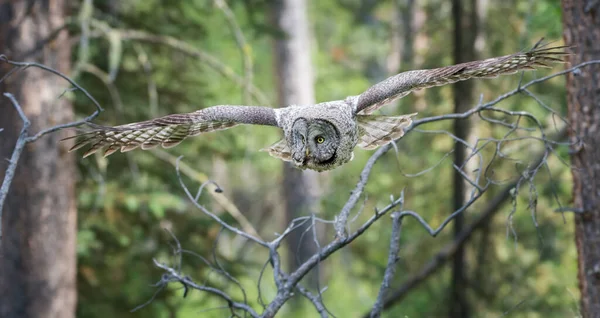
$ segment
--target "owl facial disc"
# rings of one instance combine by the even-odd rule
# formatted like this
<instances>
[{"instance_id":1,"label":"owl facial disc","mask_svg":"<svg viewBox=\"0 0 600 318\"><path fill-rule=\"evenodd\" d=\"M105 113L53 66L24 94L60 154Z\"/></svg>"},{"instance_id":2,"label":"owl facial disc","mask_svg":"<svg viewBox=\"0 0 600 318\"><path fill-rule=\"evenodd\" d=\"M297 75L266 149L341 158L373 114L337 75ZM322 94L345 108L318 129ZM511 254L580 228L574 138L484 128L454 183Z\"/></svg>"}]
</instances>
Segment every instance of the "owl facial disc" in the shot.
<instances>
[{"instance_id":1,"label":"owl facial disc","mask_svg":"<svg viewBox=\"0 0 600 318\"><path fill-rule=\"evenodd\" d=\"M295 165L301 168L307 168L314 169L317 167L321 167L335 161L340 139L337 129L328 121L321 119L313 119L299 118L292 124L291 134L289 142L292 160Z\"/></svg>"}]
</instances>

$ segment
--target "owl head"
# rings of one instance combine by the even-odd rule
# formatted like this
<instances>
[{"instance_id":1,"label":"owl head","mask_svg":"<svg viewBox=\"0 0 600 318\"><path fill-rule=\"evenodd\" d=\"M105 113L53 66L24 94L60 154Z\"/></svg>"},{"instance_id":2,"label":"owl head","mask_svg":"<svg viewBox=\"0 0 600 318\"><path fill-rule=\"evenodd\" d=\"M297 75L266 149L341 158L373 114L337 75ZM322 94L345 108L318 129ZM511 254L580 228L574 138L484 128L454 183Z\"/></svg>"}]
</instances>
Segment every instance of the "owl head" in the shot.
<instances>
[{"instance_id":1,"label":"owl head","mask_svg":"<svg viewBox=\"0 0 600 318\"><path fill-rule=\"evenodd\" d=\"M288 144L291 151L291 158L295 165L299 166L314 167L323 166L336 160L337 149L340 142L340 137L336 127L327 120L319 119L298 118L292 125L290 139Z\"/></svg>"},{"instance_id":2,"label":"owl head","mask_svg":"<svg viewBox=\"0 0 600 318\"><path fill-rule=\"evenodd\" d=\"M284 138L265 150L272 156L291 162L300 169L310 169L318 171L330 170L352 160L354 147L358 145L367 149L373 149L401 137L405 127L411 124L410 115L397 117L365 115L355 115L352 106L345 101L335 101L309 106L294 106L278 109L277 120L279 125L284 131Z\"/></svg>"},{"instance_id":3,"label":"owl head","mask_svg":"<svg viewBox=\"0 0 600 318\"><path fill-rule=\"evenodd\" d=\"M265 150L272 156L291 162L300 169L310 169L319 171L330 170L351 160L353 155L352 150L357 142L357 127L352 111L343 101L337 101L308 106L294 106L278 109L276 115L279 126L283 128L284 138Z\"/></svg>"}]
</instances>

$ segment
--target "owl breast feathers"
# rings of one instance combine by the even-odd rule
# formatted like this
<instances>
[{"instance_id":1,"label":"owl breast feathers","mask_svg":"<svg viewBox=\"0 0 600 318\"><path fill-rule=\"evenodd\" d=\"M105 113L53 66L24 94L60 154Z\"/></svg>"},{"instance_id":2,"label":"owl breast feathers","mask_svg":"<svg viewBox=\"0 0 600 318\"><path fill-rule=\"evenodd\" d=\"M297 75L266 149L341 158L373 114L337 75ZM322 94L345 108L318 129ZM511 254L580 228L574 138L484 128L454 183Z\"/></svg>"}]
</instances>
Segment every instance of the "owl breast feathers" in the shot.
<instances>
[{"instance_id":1,"label":"owl breast feathers","mask_svg":"<svg viewBox=\"0 0 600 318\"><path fill-rule=\"evenodd\" d=\"M299 168L319 171L330 170L340 166L351 160L356 146L366 149L375 149L402 137L406 129L411 125L414 114L397 116L371 115L379 108L416 90L443 85L473 78L487 78L543 67L549 67L549 63L561 62L567 53L564 46L548 47L539 41L530 51L433 69L408 71L391 77L371 87L361 94L341 100L325 102L314 105L292 106L276 109L258 106L241 106L223 105L210 107L190 113L169 115L147 121L112 127L89 124L93 130L69 138L77 139L71 150L87 147L84 158L104 148L105 157L117 151L126 152L137 148L148 149L158 146L172 147L182 142L185 138L203 133L226 129L242 124L266 125L278 127L283 130L284 138L265 149L271 156L291 162Z\"/></svg>"}]
</instances>

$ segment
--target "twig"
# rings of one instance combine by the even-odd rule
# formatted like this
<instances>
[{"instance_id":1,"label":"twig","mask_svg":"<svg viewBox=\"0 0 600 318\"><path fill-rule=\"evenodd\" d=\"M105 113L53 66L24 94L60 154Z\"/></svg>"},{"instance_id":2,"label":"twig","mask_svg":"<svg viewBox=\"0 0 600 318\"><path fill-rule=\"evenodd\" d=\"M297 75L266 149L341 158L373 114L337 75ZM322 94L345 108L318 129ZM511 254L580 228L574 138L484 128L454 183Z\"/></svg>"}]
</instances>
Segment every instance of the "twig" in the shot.
<instances>
[{"instance_id":1,"label":"twig","mask_svg":"<svg viewBox=\"0 0 600 318\"><path fill-rule=\"evenodd\" d=\"M421 125L428 123L442 120L457 119L462 119L467 118L476 113L491 107L506 99L524 91L527 88L531 86L565 74L571 73L583 67L596 64L600 64L600 60L593 60L587 62L581 63L568 69L537 79L531 81L513 90L499 96L495 99L489 102L482 104L463 113L457 113L435 116L414 120L411 127L407 128L407 132Z\"/></svg>"},{"instance_id":2,"label":"twig","mask_svg":"<svg viewBox=\"0 0 600 318\"><path fill-rule=\"evenodd\" d=\"M347 220L351 210L356 206L364 190L374 164L393 146L388 145L375 152L367 162L361 173L359 181L335 221L334 226L338 237L321 249L288 275L282 271L280 257L278 250L283 240L292 232L311 219L307 217L295 219L282 234L268 243L256 235L250 234L248 229L241 230L229 225L197 202L197 196L193 196L183 181L180 172L180 157L176 161L177 175L181 185L189 199L200 210L229 231L252 241L269 250L269 261L273 267L277 296L266 307L261 315L257 314L248 304L237 302L222 290L197 284L190 278L182 275L180 259L175 269L154 260L155 265L166 272L157 285L161 288L171 282L178 282L189 288L205 291L224 299L235 316L235 310L241 310L254 317L273 317L293 295L293 291L297 290L311 301L321 316L327 316L327 311L320 296L313 295L299 284L303 277L311 270L334 253L350 243L360 236L382 217L392 210L400 208L404 201L404 192L398 200L393 198L389 205L378 211L356 230L346 232ZM53 73L65 79L94 102L97 108L93 115L81 121L51 127L33 136L26 135L29 123L22 110L12 95L5 93L16 108L23 120L24 126L16 145L0 191L0 212L14 174L20 153L27 142L32 142L44 135L63 128L77 126L94 118L102 109L89 93L63 74L36 63L21 63L10 61L4 56L0 56L0 60L7 62L16 67L3 77L0 82L9 76L33 66ZM487 185L474 187L471 197L463 207L455 211L434 230L418 213L411 211L395 212L388 263L378 298L372 313L376 316L389 305L388 298L384 300L386 292L394 275L399 247L399 241L402 217L412 216L433 236L438 235L448 223L479 199L492 183L488 180ZM517 123L509 126L510 132L502 138L496 141L496 153L501 157L500 143L512 140L507 136L519 128L519 120L523 117L530 118L541 129L541 123L529 113L508 111L493 107L499 102L520 92L528 93L527 87L576 70L587 65L600 63L599 60L580 64L570 69L529 82L489 102L462 113L445 115L416 120L408 130L429 122L468 117L482 111L494 111L517 117ZM169 37L157 36L137 31L119 30L122 39L131 39L168 45L188 54L202 59L224 74L253 92L250 85L246 86L244 80L211 56L199 51L188 44ZM463 244L471 234L475 228L471 227L450 246L449 251L445 253L446 260L458 244ZM528 171L529 178L521 177L517 183L524 179L531 180L543 164L539 164ZM481 171L490 169L491 164L485 169L481 169L477 180L471 182L474 186L478 184ZM179 255L184 252L178 244L174 252ZM478 154L481 148L471 147L474 155ZM542 132L542 141L546 144L550 143ZM546 147L543 162L551 148ZM260 99L255 90L253 96ZM529 94L533 98L540 103L539 99ZM312 217L313 227L316 218ZM223 268L214 270L224 272Z\"/></svg>"},{"instance_id":3,"label":"twig","mask_svg":"<svg viewBox=\"0 0 600 318\"><path fill-rule=\"evenodd\" d=\"M245 232L256 237L257 238L262 240L262 239L258 232L251 223L240 211L235 204L226 197L221 191L217 191L218 189L214 184L210 183L206 185L209 193L217 202L226 211L237 221ZM165 151L158 149L156 149L150 152L158 158L167 162L176 167L179 162L179 169L184 174L195 181L203 184L210 181L206 175L196 170L187 164L178 160L178 158Z\"/></svg>"},{"instance_id":4,"label":"twig","mask_svg":"<svg viewBox=\"0 0 600 318\"><path fill-rule=\"evenodd\" d=\"M357 238L386 213L402 204L404 200L403 194L380 211L376 211L372 217L354 232L346 234L346 226L349 213L356 205L364 190L372 169L377 160L393 147L388 144L373 154L364 167L357 184L335 221L334 225L337 235L336 239L321 249L288 275L282 271L278 249L283 239L309 219L300 218L293 221L280 236L269 242L258 242L269 249L269 261L272 265L277 294L270 304L263 304L264 311L259 317L273 317L292 296L295 289L312 302L321 317L327 317L326 309L321 299L298 284L302 278L311 270L331 255ZM404 216L414 217L426 230L431 236L436 236L457 216L479 199L494 182L489 179L485 186L478 186L480 177L484 172L487 177L491 165L485 168L480 167L476 181L470 181L474 188L468 201L444 220L436 229L432 228L418 213L411 211L396 212L393 216L395 221L386 270L378 298L371 313L376 318L384 309L389 307L396 294L386 297L386 292L393 277L399 248L399 240L401 221ZM502 139L478 139L475 145L484 140L483 147L468 147L473 151L471 156L479 155L480 150L491 142L497 143L492 161L498 156L502 157L499 144L511 140L525 139L525 137L509 138L507 137L519 128L519 122L522 117L530 118L541 131L542 124L529 113L508 111L493 107L498 103L520 92L527 92L527 87L591 64L596 64L600 61L590 61L561 72L529 82L485 104L481 103L476 107L460 114L451 114L416 120L409 130L426 123L450 119L465 118L482 111L494 111L517 117L517 124L505 125L511 129ZM522 180L522 176L517 183L510 184L506 189L475 222L461 233L454 242L442 251L426 268L424 273L419 274L415 285L440 267L460 245L464 243L483 221L496 211L502 202L509 196L510 190ZM542 159L544 162L551 144L542 131L542 138L528 137L542 141L547 145L545 155ZM239 235L247 237L246 233L240 233L230 228L215 216L210 216L217 219L220 224ZM535 174L542 165L537 163L530 173ZM186 188L186 193L191 197ZM206 213L203 207L199 207Z\"/></svg>"},{"instance_id":5,"label":"twig","mask_svg":"<svg viewBox=\"0 0 600 318\"><path fill-rule=\"evenodd\" d=\"M332 242L327 245L318 253L312 256L302 264L292 273L287 278L285 282L281 282L278 286L278 293L271 303L266 308L261 317L272 317L278 312L288 299L292 297L292 291L301 279L318 263L326 259L335 252L353 241L365 232L373 224L388 212L402 204L404 199L402 194L400 198L395 200L380 211L375 213L372 217L354 232L344 238L338 237ZM271 257L275 256L271 253Z\"/></svg>"},{"instance_id":6,"label":"twig","mask_svg":"<svg viewBox=\"0 0 600 318\"><path fill-rule=\"evenodd\" d=\"M18 72L23 71L31 67L38 68L58 76L70 83L75 88L80 91L95 105L96 109L91 115L81 120L55 126L42 130L32 136L28 136L25 141L28 143L33 142L45 135L62 129L80 126L91 121L98 116L103 109L102 108L92 95L69 77L54 69L38 63L32 62L17 62L9 60L4 54L0 54L0 60L16 67L10 71L0 79L1 82Z\"/></svg>"},{"instance_id":7,"label":"twig","mask_svg":"<svg viewBox=\"0 0 600 318\"><path fill-rule=\"evenodd\" d=\"M89 116L81 120L64 124L56 125L47 129L43 129L34 135L29 136L28 131L30 123L25 115L23 110L12 94L8 93L3 93L11 102L15 108L23 122L23 127L19 135L3 180L0 190L0 221L2 217L3 206L15 173L18 161L26 143L34 142L43 136L61 129L79 126L92 120L103 110L99 103L94 99L92 95L69 77L54 69L38 63L30 62L17 62L9 60L5 55L0 54L0 62L4 62L16 67L0 78L0 83L16 73L23 71L31 67L40 69L58 76L70 83L74 87L81 92L90 100L94 103L96 110ZM0 222L0 242L2 239L2 226Z\"/></svg>"},{"instance_id":8,"label":"twig","mask_svg":"<svg viewBox=\"0 0 600 318\"><path fill-rule=\"evenodd\" d=\"M329 316L320 296L313 295L309 290L305 288L300 285L299 285L295 288L304 296L315 306L315 310L319 313L320 317L325 318L329 317Z\"/></svg>"},{"instance_id":9,"label":"twig","mask_svg":"<svg viewBox=\"0 0 600 318\"><path fill-rule=\"evenodd\" d=\"M213 261L219 273L235 284L240 290L242 292L244 303L247 303L247 296L246 291L243 287L241 283L226 271L223 267L218 260L217 253L216 254L218 243L218 241L222 233L223 233L224 227L221 227L221 229L218 234L214 242L212 251Z\"/></svg>"},{"instance_id":10,"label":"twig","mask_svg":"<svg viewBox=\"0 0 600 318\"><path fill-rule=\"evenodd\" d=\"M231 309L239 309L245 311L253 317L260 317L249 305L242 303L237 302L232 299L228 294L216 288L205 286L199 285L197 284L187 276L184 276L174 269L164 264L162 264L155 259L153 261L155 265L159 268L163 269L166 273L163 277L159 283L159 287L160 286L167 284L171 282L176 281L189 288L207 292L217 296L225 300Z\"/></svg>"},{"instance_id":11,"label":"twig","mask_svg":"<svg viewBox=\"0 0 600 318\"><path fill-rule=\"evenodd\" d=\"M153 294L151 298L149 299L144 303L137 306L130 311L131 312L135 312L145 307L151 303L153 302L156 297L166 286L166 284L163 284L159 286L159 287Z\"/></svg>"},{"instance_id":12,"label":"twig","mask_svg":"<svg viewBox=\"0 0 600 318\"><path fill-rule=\"evenodd\" d=\"M388 255L388 260L384 276L377 298L370 315L371 318L380 317L383 307L384 298L388 291L391 283L395 275L397 262L399 257L398 255L400 247L400 239L402 220L401 214L396 212L391 214L392 220L392 232L390 242L390 247Z\"/></svg>"},{"instance_id":13,"label":"twig","mask_svg":"<svg viewBox=\"0 0 600 318\"><path fill-rule=\"evenodd\" d=\"M24 147L27 142L28 130L30 126L30 122L24 113L21 107L12 94L8 93L2 94L9 99L15 108L23 122L23 126L19 135L3 180L2 185L0 188L0 220L2 220L2 215L4 202L10 188L19 159ZM0 221L0 243L2 240L2 227Z\"/></svg>"},{"instance_id":14,"label":"twig","mask_svg":"<svg viewBox=\"0 0 600 318\"><path fill-rule=\"evenodd\" d=\"M177 160L176 164L176 168L177 176L181 186L192 203L199 209L207 215L227 229L260 245L264 246L268 246L268 244L259 238L258 238L231 226L222 220L217 216L195 201L193 196L188 188L183 181L180 173L179 164L183 156L180 156Z\"/></svg>"},{"instance_id":15,"label":"twig","mask_svg":"<svg viewBox=\"0 0 600 318\"><path fill-rule=\"evenodd\" d=\"M14 66L19 66L18 71L24 70L30 67L35 67L51 73L56 75L62 78L68 82L73 86L83 93L88 99L94 103L96 110L93 115L88 117L90 120L96 117L103 110L99 103L95 99L88 91L84 89L78 84L69 77L58 71L44 65L38 63L32 62L17 62L9 60L4 54L0 54L0 61L3 61ZM4 76L0 81L1 82L5 79L10 75L12 75L12 71L11 73Z\"/></svg>"},{"instance_id":16,"label":"twig","mask_svg":"<svg viewBox=\"0 0 600 318\"><path fill-rule=\"evenodd\" d=\"M357 203L365 187L373 167L378 159L391 149L391 145L387 144L376 151L368 160L359 177L359 181L341 211L336 218L334 227L338 238L342 239L346 238L346 226L348 217L351 211Z\"/></svg>"},{"instance_id":17,"label":"twig","mask_svg":"<svg viewBox=\"0 0 600 318\"><path fill-rule=\"evenodd\" d=\"M505 201L511 198L511 193L522 178L517 179L519 180L514 180L503 188L495 197L491 199L489 204L484 208L479 216L456 237L455 240L445 246L425 265L421 271L407 279L403 285L396 289L384 299L383 306L384 310L390 308L398 303L412 290L423 282L443 266L447 260L451 259L457 249L469 240L474 232L482 227L499 209ZM536 160L533 166L538 166L543 162L545 155L541 154ZM564 129L556 138L561 138L565 134ZM370 317L371 313L367 313L362 316L365 318Z\"/></svg>"}]
</instances>

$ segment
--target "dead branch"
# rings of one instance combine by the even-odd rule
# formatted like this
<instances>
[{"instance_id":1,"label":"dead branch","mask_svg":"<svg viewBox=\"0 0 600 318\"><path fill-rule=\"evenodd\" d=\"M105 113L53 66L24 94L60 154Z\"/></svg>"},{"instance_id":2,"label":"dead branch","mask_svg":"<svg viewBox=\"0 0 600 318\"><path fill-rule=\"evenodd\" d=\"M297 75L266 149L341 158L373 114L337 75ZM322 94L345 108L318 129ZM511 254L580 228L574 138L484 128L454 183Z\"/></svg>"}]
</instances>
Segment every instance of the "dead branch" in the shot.
<instances>
[{"instance_id":1,"label":"dead branch","mask_svg":"<svg viewBox=\"0 0 600 318\"><path fill-rule=\"evenodd\" d=\"M400 239L402 220L400 213L392 213L392 230L390 246L388 257L388 262L385 271L384 277L376 300L370 315L373 318L380 317L384 303L384 298L388 291L395 275L396 270L396 266L399 256L398 256L400 248Z\"/></svg>"},{"instance_id":2,"label":"dead branch","mask_svg":"<svg viewBox=\"0 0 600 318\"><path fill-rule=\"evenodd\" d=\"M479 216L456 237L455 240L445 246L435 255L431 259L426 265L424 265L422 270L406 279L404 283L386 296L383 302L383 310L388 309L400 303L407 294L437 272L447 261L451 259L458 248L468 242L474 232L482 228L490 218L500 211L500 207L508 200L513 197L512 193L522 179L520 177L504 187L495 197L491 199L489 204L483 208ZM540 154L531 166L537 167L544 164L545 154ZM567 130L563 130L554 138L557 140L564 138ZM371 317L371 313L367 313L363 315L364 318Z\"/></svg>"},{"instance_id":3,"label":"dead branch","mask_svg":"<svg viewBox=\"0 0 600 318\"><path fill-rule=\"evenodd\" d=\"M3 182L0 188L0 220L2 220L2 215L4 202L10 188L19 159L24 147L27 142L28 134L28 130L30 126L30 122L25 115L21 107L12 94L8 93L4 93L4 96L9 99L17 111L23 123L23 127L18 138L7 168ZM0 244L2 240L2 227L0 221Z\"/></svg>"},{"instance_id":4,"label":"dead branch","mask_svg":"<svg viewBox=\"0 0 600 318\"><path fill-rule=\"evenodd\" d=\"M541 107L546 106L526 90L530 86L576 70L587 65L600 63L600 61L592 61L527 83L487 103L480 103L475 107L463 113L449 114L416 120L409 130L414 130L418 126L437 121L464 118L485 112L498 112L516 119L515 123L508 123L489 118L496 124L502 124L510 130L501 138L480 138L472 145L455 136L449 136L457 142L464 143L471 152L469 158L481 155L481 150L488 145L494 145L493 159L485 167L481 157L477 171L469 182L473 189L465 204L451 214L436 227L430 226L426 220L415 211L402 211L403 191L398 199L392 196L390 204L374 213L369 219L354 231L347 228L347 218L360 200L373 167L379 159L393 147L391 144L381 148L372 155L367 162L352 193L342 209L333 222L328 220L318 220L324 224L333 224L337 234L335 239L321 248L294 271L288 274L282 270L279 249L286 236L310 219L315 223L315 218L304 217L293 220L282 234L270 241L260 240L230 226L198 204L196 206L229 231L247 238L268 250L270 259L265 263L273 268L273 277L277 292L276 296L268 303L264 303L259 296L264 310L258 317L274 317L284 304L297 292L311 301L320 317L327 317L331 314L327 310L321 298L299 285L303 277L311 270L327 258L359 237L384 215L393 210L394 225L387 265L379 294L371 312L365 316L378 317L382 311L388 309L406 293L435 272L451 257L456 249L467 241L473 233L492 215L496 212L504 201L524 182L532 183L534 177L541 168L546 166L546 161L553 152L553 147L571 144L554 141L547 137L542 124L534 115L524 111L510 111L495 107L498 103L521 92L535 99ZM429 263L422 272L411 278L407 284L391 293L387 292L394 276L399 247L399 240L402 218L411 216L431 235L436 236L458 215L473 205L493 185L507 183L491 179L491 163L498 159L509 158L502 150L502 144L507 141L528 139L542 143L543 155L534 163L528 163L526 169L520 173L517 179L509 182L501 193L490 204L475 221ZM543 137L526 136L510 137L515 131L540 132ZM523 118L526 118L536 126L534 130L522 126ZM194 200L186 186L182 183L188 197ZM535 195L536 191L530 189L530 194ZM463 169L456 165L454 169Z\"/></svg>"},{"instance_id":5,"label":"dead branch","mask_svg":"<svg viewBox=\"0 0 600 318\"><path fill-rule=\"evenodd\" d=\"M54 69L38 63L28 62L17 62L9 60L5 55L0 54L0 61L15 67L0 78L0 83L13 75L30 68L37 68L61 77L73 86L75 90L79 90L95 105L96 109L91 115L81 120L63 124L56 125L42 130L33 135L29 135L28 129L31 124L20 105L13 95L8 92L4 92L3 95L8 98L18 113L23 122L23 126L10 159L0 190L0 221L2 220L2 214L4 203L14 176L20 156L24 148L25 144L34 142L46 135L62 129L80 126L94 119L103 110L99 103L94 99L92 95L69 77ZM0 223L0 243L2 240L2 224Z\"/></svg>"},{"instance_id":6,"label":"dead branch","mask_svg":"<svg viewBox=\"0 0 600 318\"><path fill-rule=\"evenodd\" d=\"M226 229L268 250L269 254L268 264L272 266L277 295L269 303L264 305L263 311L260 315L244 300L238 301L220 289L196 283L193 279L181 273L181 255L184 251L178 242L173 253L177 255L174 268L155 259L153 264L165 272L157 284L158 292L171 283L183 284L185 290L194 289L214 295L225 301L233 316L238 316L237 312L241 311L253 317L274 317L296 291L311 301L321 317L326 317L330 314L322 300L321 290L317 296L299 284L306 274L330 256L355 240L367 231L373 224L392 211L394 221L387 265L379 294L370 314L375 317L403 297L408 291L433 273L453 254L457 247L465 243L476 229L493 214L512 191L518 191L521 184L525 182L533 183L533 179L539 170L546 165L546 161L553 152L553 147L559 144L548 139L544 132L542 123L533 115L524 111L510 111L495 107L498 103L521 92L536 100L541 107L548 107L526 88L555 77L576 71L582 67L600 63L600 61L590 61L551 75L531 81L487 103L481 103L466 112L437 116L415 120L409 131L428 123L445 120L465 118L486 112L495 112L516 118L516 122L510 124L490 118L490 122L508 127L509 131L500 139L486 138L477 140L473 146L455 136L450 136L457 142L465 143L472 152L470 156L478 156L485 145L495 144L494 156L488 165L484 167L482 159L474 178L468 180L473 188L466 203L447 217L437 228L430 226L426 220L415 211L403 211L404 192L397 198L391 195L390 203L380 210L376 210L370 218L353 232L347 226L349 213L356 207L363 193L371 172L377 161L396 145L390 144L377 150L367 162L353 191L334 221L318 219L314 217L301 217L293 220L281 234L269 241L230 225L198 203L198 195L194 196L182 179L179 168L181 157L176 162L177 174L181 187L195 207ZM457 216L474 204L491 186L500 183L489 177L492 164L496 158L509 158L501 149L504 142L518 138L536 140L543 144L543 156L533 165L529 164L516 181L512 181L471 226L464 230L460 236L443 250L424 270L395 292L387 297L387 292L395 274L395 265L398 258L399 242L402 218L411 216L432 236L436 236ZM52 69L36 63L13 62L0 54L0 60L16 67L1 78L0 82L12 75L30 67L36 67L61 77L86 95L96 106L95 112L85 119L48 128L33 135L28 134L29 122L18 103L10 93L4 93L17 110L24 124L15 147L0 190L0 219L4 200L7 195L20 156L26 143L33 142L45 135L64 128L75 127L86 123L97 116L102 109L91 95L68 77ZM287 236L309 221L332 224L338 235L290 274L282 270L279 248ZM144 34L133 30L120 34L126 38L177 46L183 45L172 38ZM510 137L515 131L527 130L520 126L522 118L534 122L535 130L541 133L543 137ZM213 61L184 45L180 49L190 54ZM210 268L233 281L237 281L219 266ZM533 200L537 194L536 189L529 189ZM530 203L535 224L535 205ZM220 70L231 75L225 68ZM515 205L511 214L517 210ZM478 146L482 140L484 145Z\"/></svg>"}]
</instances>

